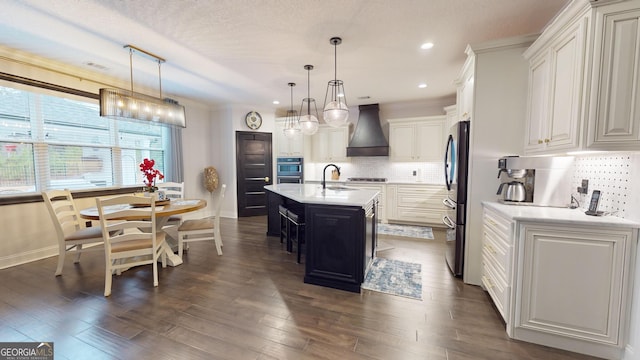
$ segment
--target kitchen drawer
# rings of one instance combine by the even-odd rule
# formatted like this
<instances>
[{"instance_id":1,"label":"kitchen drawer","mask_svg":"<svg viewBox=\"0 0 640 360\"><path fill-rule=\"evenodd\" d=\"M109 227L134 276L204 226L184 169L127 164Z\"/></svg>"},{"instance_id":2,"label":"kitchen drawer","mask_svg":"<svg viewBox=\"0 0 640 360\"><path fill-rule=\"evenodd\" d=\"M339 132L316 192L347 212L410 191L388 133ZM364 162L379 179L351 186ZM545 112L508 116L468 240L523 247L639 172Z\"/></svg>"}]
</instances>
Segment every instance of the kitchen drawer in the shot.
<instances>
[{"instance_id":1,"label":"kitchen drawer","mask_svg":"<svg viewBox=\"0 0 640 360\"><path fill-rule=\"evenodd\" d=\"M428 209L412 208L398 207L396 210L397 219L392 219L398 222L425 223L430 224L441 225L444 211L440 210Z\"/></svg>"},{"instance_id":2,"label":"kitchen drawer","mask_svg":"<svg viewBox=\"0 0 640 360\"><path fill-rule=\"evenodd\" d=\"M483 218L484 226L489 228L499 237L504 240L505 243L510 246L513 245L513 223L508 219L489 209L485 208L483 214Z\"/></svg>"},{"instance_id":3,"label":"kitchen drawer","mask_svg":"<svg viewBox=\"0 0 640 360\"><path fill-rule=\"evenodd\" d=\"M443 210L444 208L441 200L446 197L446 192L444 186L432 185L398 185L397 190L397 207L403 207L429 209Z\"/></svg>"},{"instance_id":4,"label":"kitchen drawer","mask_svg":"<svg viewBox=\"0 0 640 360\"><path fill-rule=\"evenodd\" d=\"M491 229L485 226L483 233L483 257L492 264L497 271L502 277L505 282L508 283L509 276L511 272L510 263L511 265L512 248L499 239Z\"/></svg>"},{"instance_id":5,"label":"kitchen drawer","mask_svg":"<svg viewBox=\"0 0 640 360\"><path fill-rule=\"evenodd\" d=\"M483 261L483 268L482 283L484 287L490 295L496 307L505 321L508 322L509 320L507 316L509 312L510 304L509 298L510 294L510 288L496 273L495 269L487 261Z\"/></svg>"}]
</instances>

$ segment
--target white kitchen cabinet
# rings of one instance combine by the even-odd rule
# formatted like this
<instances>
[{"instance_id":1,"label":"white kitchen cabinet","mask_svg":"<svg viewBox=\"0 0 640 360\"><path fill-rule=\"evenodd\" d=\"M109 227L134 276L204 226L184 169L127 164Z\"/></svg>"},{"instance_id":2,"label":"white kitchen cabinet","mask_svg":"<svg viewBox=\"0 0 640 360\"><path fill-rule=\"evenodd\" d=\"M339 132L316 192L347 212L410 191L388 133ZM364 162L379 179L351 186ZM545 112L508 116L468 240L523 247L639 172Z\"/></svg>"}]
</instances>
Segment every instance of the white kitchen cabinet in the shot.
<instances>
[{"instance_id":1,"label":"white kitchen cabinet","mask_svg":"<svg viewBox=\"0 0 640 360\"><path fill-rule=\"evenodd\" d=\"M422 162L437 161L442 161L444 156L445 140L445 128L446 116L430 116L428 117L420 117L397 119L389 119L390 160L398 162L411 162L418 161Z\"/></svg>"},{"instance_id":2,"label":"white kitchen cabinet","mask_svg":"<svg viewBox=\"0 0 640 360\"><path fill-rule=\"evenodd\" d=\"M521 249L518 261L518 280L521 285L516 292L517 301L513 337L524 340L540 338L544 339L562 337L583 342L582 348L589 348L589 344L604 344L612 347L610 356L622 351L625 345L624 330L625 320L628 316L629 274L633 260L631 251L636 233L630 229L562 225L553 227L547 223L522 223L520 230ZM567 341L567 346L572 346L571 342ZM601 356L606 354L600 353L594 355Z\"/></svg>"},{"instance_id":3,"label":"white kitchen cabinet","mask_svg":"<svg viewBox=\"0 0 640 360\"><path fill-rule=\"evenodd\" d=\"M374 190L379 192L378 199L378 207L377 218L378 222L386 222L386 184L367 183L347 182L346 186L360 189L369 190Z\"/></svg>"},{"instance_id":4,"label":"white kitchen cabinet","mask_svg":"<svg viewBox=\"0 0 640 360\"><path fill-rule=\"evenodd\" d=\"M525 154L556 154L579 150L640 150L640 52L637 46L630 45L640 43L640 0L600 1L574 0L549 23L541 35L524 54L530 65L529 76L527 121L524 150Z\"/></svg>"},{"instance_id":5,"label":"white kitchen cabinet","mask_svg":"<svg viewBox=\"0 0 640 360\"><path fill-rule=\"evenodd\" d=\"M445 133L445 137L447 136L446 133L458 120L458 118L457 105L451 105L444 108L445 112L445 117L446 117L444 129Z\"/></svg>"},{"instance_id":6,"label":"white kitchen cabinet","mask_svg":"<svg viewBox=\"0 0 640 360\"><path fill-rule=\"evenodd\" d=\"M587 148L605 150L640 150L640 51L638 45L640 41L640 1L628 1L597 9L594 24L597 35L594 45L594 52L602 56L595 56L592 77L592 87L589 117L589 131L587 143ZM630 5L635 5L632 10Z\"/></svg>"},{"instance_id":7,"label":"white kitchen cabinet","mask_svg":"<svg viewBox=\"0 0 640 360\"><path fill-rule=\"evenodd\" d=\"M344 126L336 128L322 125L319 128L317 133L312 136L312 157L315 162L346 162L350 160L346 155L346 148L348 147L349 137L349 126Z\"/></svg>"},{"instance_id":8,"label":"white kitchen cabinet","mask_svg":"<svg viewBox=\"0 0 640 360\"><path fill-rule=\"evenodd\" d=\"M530 62L528 109L527 119L525 153L529 154L548 151L554 151L568 149L575 149L580 146L579 133L582 115L582 102L584 71L585 33L589 18L585 15L554 38L549 45L541 49L531 57ZM524 56L532 56L527 51Z\"/></svg>"},{"instance_id":9,"label":"white kitchen cabinet","mask_svg":"<svg viewBox=\"0 0 640 360\"><path fill-rule=\"evenodd\" d=\"M489 294L505 322L508 335L516 339L609 359L620 359L624 352L628 335L633 279L638 238L638 224L617 218L599 219L582 214L580 210L515 206L484 202L483 267L482 284Z\"/></svg>"},{"instance_id":10,"label":"white kitchen cabinet","mask_svg":"<svg viewBox=\"0 0 640 360\"><path fill-rule=\"evenodd\" d=\"M471 119L474 105L474 93L475 71L475 61L476 57L472 55L473 52L469 46L466 50L467 57L460 74L456 80L457 112L457 117L459 121L462 121Z\"/></svg>"},{"instance_id":11,"label":"white kitchen cabinet","mask_svg":"<svg viewBox=\"0 0 640 360\"><path fill-rule=\"evenodd\" d=\"M282 119L276 119L275 133L274 134L276 145L276 157L304 157L304 148L305 136L301 132L297 134L291 138L284 136L284 131L285 121Z\"/></svg>"},{"instance_id":12,"label":"white kitchen cabinet","mask_svg":"<svg viewBox=\"0 0 640 360\"><path fill-rule=\"evenodd\" d=\"M509 323L509 312L511 304L512 274L513 242L513 233L514 229L513 222L493 211L485 208L483 211L483 240L482 261L483 265L482 284L491 297L499 312L505 322Z\"/></svg>"},{"instance_id":13,"label":"white kitchen cabinet","mask_svg":"<svg viewBox=\"0 0 640 360\"><path fill-rule=\"evenodd\" d=\"M439 227L443 226L442 222L442 218L446 213L446 209L441 201L446 197L446 189L444 185L426 184L388 184L386 194L387 196L386 209L387 222L403 223L428 224Z\"/></svg>"}]
</instances>

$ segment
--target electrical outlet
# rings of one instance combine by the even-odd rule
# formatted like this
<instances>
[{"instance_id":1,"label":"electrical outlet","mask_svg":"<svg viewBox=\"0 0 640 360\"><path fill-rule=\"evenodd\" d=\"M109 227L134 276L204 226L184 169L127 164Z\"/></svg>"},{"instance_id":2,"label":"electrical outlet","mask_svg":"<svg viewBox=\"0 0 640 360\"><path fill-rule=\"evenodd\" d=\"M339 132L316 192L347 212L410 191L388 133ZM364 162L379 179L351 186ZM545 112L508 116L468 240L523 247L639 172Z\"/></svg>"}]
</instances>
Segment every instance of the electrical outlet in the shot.
<instances>
[{"instance_id":1,"label":"electrical outlet","mask_svg":"<svg viewBox=\"0 0 640 360\"><path fill-rule=\"evenodd\" d=\"M583 179L581 183L581 187L579 187L577 188L577 192L581 194L587 194L588 192L588 181L587 179Z\"/></svg>"}]
</instances>

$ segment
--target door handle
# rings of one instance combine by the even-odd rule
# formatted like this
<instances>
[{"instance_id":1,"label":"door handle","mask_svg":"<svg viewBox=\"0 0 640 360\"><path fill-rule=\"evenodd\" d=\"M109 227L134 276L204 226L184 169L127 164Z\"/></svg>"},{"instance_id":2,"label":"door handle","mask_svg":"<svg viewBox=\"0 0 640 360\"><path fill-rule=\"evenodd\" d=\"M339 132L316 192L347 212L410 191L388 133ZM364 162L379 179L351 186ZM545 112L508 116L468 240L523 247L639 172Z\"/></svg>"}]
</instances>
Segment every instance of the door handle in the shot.
<instances>
[{"instance_id":1,"label":"door handle","mask_svg":"<svg viewBox=\"0 0 640 360\"><path fill-rule=\"evenodd\" d=\"M270 179L267 175L265 178L264 176L264 180L267 184L268 183Z\"/></svg>"}]
</instances>

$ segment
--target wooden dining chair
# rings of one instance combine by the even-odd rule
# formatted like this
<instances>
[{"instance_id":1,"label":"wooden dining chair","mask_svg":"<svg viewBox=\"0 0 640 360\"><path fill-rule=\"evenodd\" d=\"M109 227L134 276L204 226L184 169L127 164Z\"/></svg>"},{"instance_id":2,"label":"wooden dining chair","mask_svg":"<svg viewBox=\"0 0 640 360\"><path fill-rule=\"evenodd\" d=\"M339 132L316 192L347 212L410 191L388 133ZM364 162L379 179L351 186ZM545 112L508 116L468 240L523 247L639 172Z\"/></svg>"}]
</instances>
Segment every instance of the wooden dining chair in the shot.
<instances>
[{"instance_id":1,"label":"wooden dining chair","mask_svg":"<svg viewBox=\"0 0 640 360\"><path fill-rule=\"evenodd\" d=\"M103 251L103 235L101 227L86 227L82 225L79 214L70 190L67 189L63 190L53 190L42 192L42 196L55 227L58 244L58 262L55 274L57 276L61 275L65 261L65 254L69 251L75 252L75 256L74 263L78 263L83 252L92 251ZM87 247L89 245L96 245Z\"/></svg>"},{"instance_id":2,"label":"wooden dining chair","mask_svg":"<svg viewBox=\"0 0 640 360\"><path fill-rule=\"evenodd\" d=\"M157 183L156 185L159 190L164 190L165 192L166 198L171 200L182 199L184 198L184 182L164 182L162 183ZM182 221L182 215L173 215L169 217L167 222L167 226L175 225L179 225Z\"/></svg>"},{"instance_id":3,"label":"wooden dining chair","mask_svg":"<svg viewBox=\"0 0 640 360\"><path fill-rule=\"evenodd\" d=\"M220 217L221 207L224 197L226 189L226 184L222 184L220 192L217 200L215 214L213 218L209 217L200 219L194 219L186 220L178 227L178 254L181 258L184 249L188 249L188 243L198 241L214 241L218 255L222 255L222 248L223 244L220 231Z\"/></svg>"},{"instance_id":4,"label":"wooden dining chair","mask_svg":"<svg viewBox=\"0 0 640 360\"><path fill-rule=\"evenodd\" d=\"M129 195L125 195L104 199L96 198L96 202L105 243L105 285L104 296L110 296L113 274L119 275L121 271L136 266L152 264L153 272L153 286L158 287L158 258L162 260L162 266L166 268L166 254L163 248L166 246L164 232L158 231L157 226L155 200L151 197L144 197Z\"/></svg>"}]
</instances>

